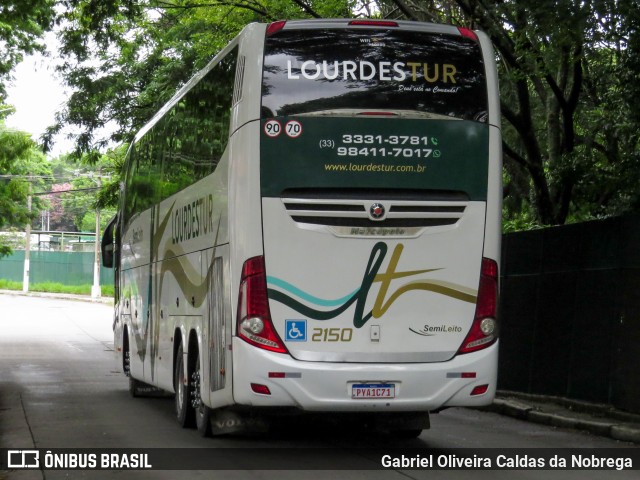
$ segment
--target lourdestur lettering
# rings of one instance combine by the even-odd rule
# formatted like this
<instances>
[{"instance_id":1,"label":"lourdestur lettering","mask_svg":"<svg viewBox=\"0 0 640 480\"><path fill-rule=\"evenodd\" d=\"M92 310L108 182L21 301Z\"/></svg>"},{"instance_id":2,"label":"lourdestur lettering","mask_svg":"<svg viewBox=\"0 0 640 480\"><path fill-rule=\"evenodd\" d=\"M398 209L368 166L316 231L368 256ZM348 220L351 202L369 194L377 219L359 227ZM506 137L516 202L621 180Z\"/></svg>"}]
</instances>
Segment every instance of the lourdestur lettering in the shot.
<instances>
[{"instance_id":1,"label":"lourdestur lettering","mask_svg":"<svg viewBox=\"0 0 640 480\"><path fill-rule=\"evenodd\" d=\"M375 79L382 81L408 81L416 82L422 79L429 83L441 82L455 84L457 71L454 64L446 64L419 62L399 62L381 61L376 64L365 60L357 61L336 61L330 62L324 61L320 63L313 60L308 60L294 65L292 61L288 59L287 64L288 78L293 81L302 78L313 80L335 80L339 78L343 80L365 81Z\"/></svg>"},{"instance_id":2,"label":"lourdestur lettering","mask_svg":"<svg viewBox=\"0 0 640 480\"><path fill-rule=\"evenodd\" d=\"M172 214L171 228L172 234L172 243L175 244L194 239L207 234L213 231L213 195L209 194L183 206L176 208Z\"/></svg>"}]
</instances>

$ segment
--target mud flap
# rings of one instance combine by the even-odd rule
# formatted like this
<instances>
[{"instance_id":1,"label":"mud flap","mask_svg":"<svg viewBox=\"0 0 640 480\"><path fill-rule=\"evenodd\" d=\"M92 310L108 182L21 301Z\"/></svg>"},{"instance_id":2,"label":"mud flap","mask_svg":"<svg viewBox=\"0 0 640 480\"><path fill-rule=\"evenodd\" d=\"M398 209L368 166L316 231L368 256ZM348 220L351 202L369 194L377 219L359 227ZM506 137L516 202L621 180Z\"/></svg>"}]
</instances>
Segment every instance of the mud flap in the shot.
<instances>
[{"instance_id":1,"label":"mud flap","mask_svg":"<svg viewBox=\"0 0 640 480\"><path fill-rule=\"evenodd\" d=\"M211 432L213 436L227 434L250 433L263 433L268 431L269 425L266 419L223 408L214 410L210 413Z\"/></svg>"}]
</instances>

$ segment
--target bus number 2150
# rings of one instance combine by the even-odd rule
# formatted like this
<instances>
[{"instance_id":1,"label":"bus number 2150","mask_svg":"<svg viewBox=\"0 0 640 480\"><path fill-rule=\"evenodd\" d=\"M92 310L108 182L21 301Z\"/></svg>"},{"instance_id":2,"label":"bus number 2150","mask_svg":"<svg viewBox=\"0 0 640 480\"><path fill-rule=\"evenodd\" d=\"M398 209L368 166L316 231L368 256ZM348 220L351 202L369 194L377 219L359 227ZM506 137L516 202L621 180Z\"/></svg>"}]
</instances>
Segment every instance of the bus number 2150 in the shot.
<instances>
[{"instance_id":1,"label":"bus number 2150","mask_svg":"<svg viewBox=\"0 0 640 480\"><path fill-rule=\"evenodd\" d=\"M312 333L311 340L314 342L349 342L352 340L353 328L339 328L314 328Z\"/></svg>"}]
</instances>

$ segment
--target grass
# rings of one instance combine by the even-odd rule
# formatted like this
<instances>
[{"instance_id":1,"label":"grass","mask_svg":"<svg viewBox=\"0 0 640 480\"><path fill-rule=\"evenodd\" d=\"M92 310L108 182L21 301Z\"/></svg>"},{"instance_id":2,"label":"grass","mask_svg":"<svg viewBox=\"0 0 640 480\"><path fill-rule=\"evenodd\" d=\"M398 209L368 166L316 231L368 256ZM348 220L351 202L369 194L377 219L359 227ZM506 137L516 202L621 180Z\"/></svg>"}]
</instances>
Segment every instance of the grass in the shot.
<instances>
[{"instance_id":1,"label":"grass","mask_svg":"<svg viewBox=\"0 0 640 480\"><path fill-rule=\"evenodd\" d=\"M44 282L29 285L29 290L36 292L63 293L70 294L87 295L91 294L92 284L74 285L68 285L52 282ZM0 289L9 290L22 290L23 285L22 282L5 280L0 279ZM101 285L101 292L102 296L114 296L114 289L113 285Z\"/></svg>"}]
</instances>

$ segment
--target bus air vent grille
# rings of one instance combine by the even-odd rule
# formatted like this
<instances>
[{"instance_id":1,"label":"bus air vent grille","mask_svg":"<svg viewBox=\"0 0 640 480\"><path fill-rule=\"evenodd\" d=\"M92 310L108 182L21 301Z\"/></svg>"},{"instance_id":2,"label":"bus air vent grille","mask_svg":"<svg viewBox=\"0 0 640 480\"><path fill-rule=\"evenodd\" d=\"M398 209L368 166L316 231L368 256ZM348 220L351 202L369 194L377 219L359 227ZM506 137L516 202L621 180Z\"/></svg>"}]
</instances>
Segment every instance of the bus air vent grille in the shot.
<instances>
[{"instance_id":1,"label":"bus air vent grille","mask_svg":"<svg viewBox=\"0 0 640 480\"><path fill-rule=\"evenodd\" d=\"M468 202L392 200L379 201L375 199L371 200L353 199L338 199L282 198L285 207L291 218L297 223L338 227L391 228L408 228L446 226L456 224L464 214ZM374 207L378 207L375 216L372 212Z\"/></svg>"}]
</instances>

